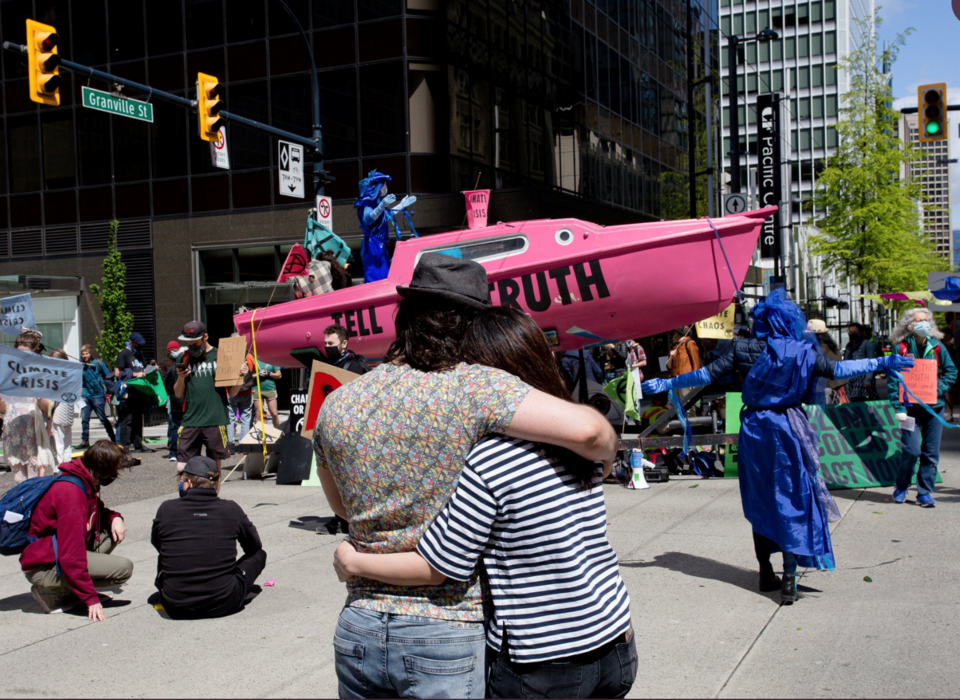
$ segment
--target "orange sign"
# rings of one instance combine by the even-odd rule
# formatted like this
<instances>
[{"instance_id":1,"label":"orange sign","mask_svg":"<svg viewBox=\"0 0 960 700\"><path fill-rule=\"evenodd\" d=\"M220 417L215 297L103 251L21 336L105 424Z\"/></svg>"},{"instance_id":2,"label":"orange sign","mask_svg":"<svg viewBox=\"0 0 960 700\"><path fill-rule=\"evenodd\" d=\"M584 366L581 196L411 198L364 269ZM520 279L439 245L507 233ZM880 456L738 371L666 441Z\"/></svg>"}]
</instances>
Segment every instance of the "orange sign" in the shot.
<instances>
[{"instance_id":1,"label":"orange sign","mask_svg":"<svg viewBox=\"0 0 960 700\"><path fill-rule=\"evenodd\" d=\"M321 407L327 396L344 384L354 379L360 375L314 360L311 371L311 377L308 392L307 405L301 432L301 436L312 439L313 433Z\"/></svg>"},{"instance_id":2,"label":"orange sign","mask_svg":"<svg viewBox=\"0 0 960 700\"><path fill-rule=\"evenodd\" d=\"M916 360L914 368L902 370L901 373L908 388L920 401L929 405L934 405L937 401L937 360ZM915 403L909 396L905 397L904 387L899 385L899 399L901 403Z\"/></svg>"}]
</instances>

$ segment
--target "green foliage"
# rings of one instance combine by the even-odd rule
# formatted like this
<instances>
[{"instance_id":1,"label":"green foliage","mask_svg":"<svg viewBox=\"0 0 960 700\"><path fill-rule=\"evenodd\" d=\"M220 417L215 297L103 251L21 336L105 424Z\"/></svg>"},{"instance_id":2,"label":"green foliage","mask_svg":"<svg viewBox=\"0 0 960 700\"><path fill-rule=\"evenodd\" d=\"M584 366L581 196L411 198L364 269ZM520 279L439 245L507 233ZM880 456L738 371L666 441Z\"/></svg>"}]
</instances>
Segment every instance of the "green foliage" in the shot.
<instances>
[{"instance_id":1,"label":"green foliage","mask_svg":"<svg viewBox=\"0 0 960 700\"><path fill-rule=\"evenodd\" d=\"M947 269L947 262L936 254L934 245L923 230L918 204L922 199L920 182L903 179L900 174L920 155L915 147L901 141L898 135L898 113L893 109L886 77L879 68L885 63L892 64L911 29L899 35L896 40L878 52L877 39L881 20L878 16L873 27L869 19L860 21L861 46L839 65L848 72L850 83L838 123L839 147L818 179L816 197L818 210L826 212L816 223L821 232L812 239L811 251L823 257L825 267L836 269L840 276L869 289L891 292L927 289L926 272Z\"/></svg>"},{"instance_id":2,"label":"green foliage","mask_svg":"<svg viewBox=\"0 0 960 700\"><path fill-rule=\"evenodd\" d=\"M100 357L109 366L113 366L117 356L124 347L133 329L134 316L126 310L125 280L126 276L126 268L116 247L116 241L119 222L115 220L110 222L109 241L109 251L103 263L103 275L100 285L90 284L91 292L98 302L103 316L103 327L96 339L96 347Z\"/></svg>"}]
</instances>

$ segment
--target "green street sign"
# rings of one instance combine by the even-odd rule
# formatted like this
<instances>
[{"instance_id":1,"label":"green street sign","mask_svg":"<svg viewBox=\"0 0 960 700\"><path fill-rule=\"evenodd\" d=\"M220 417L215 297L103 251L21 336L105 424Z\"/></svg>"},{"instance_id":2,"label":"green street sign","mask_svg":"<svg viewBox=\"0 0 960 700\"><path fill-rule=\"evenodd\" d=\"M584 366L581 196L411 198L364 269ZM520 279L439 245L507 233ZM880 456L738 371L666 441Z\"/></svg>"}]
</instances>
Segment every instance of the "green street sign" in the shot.
<instances>
[{"instance_id":1,"label":"green street sign","mask_svg":"<svg viewBox=\"0 0 960 700\"><path fill-rule=\"evenodd\" d=\"M117 97L107 92L94 89L84 86L82 90L82 102L84 107L117 115L153 123L153 106L146 102L125 98Z\"/></svg>"}]
</instances>

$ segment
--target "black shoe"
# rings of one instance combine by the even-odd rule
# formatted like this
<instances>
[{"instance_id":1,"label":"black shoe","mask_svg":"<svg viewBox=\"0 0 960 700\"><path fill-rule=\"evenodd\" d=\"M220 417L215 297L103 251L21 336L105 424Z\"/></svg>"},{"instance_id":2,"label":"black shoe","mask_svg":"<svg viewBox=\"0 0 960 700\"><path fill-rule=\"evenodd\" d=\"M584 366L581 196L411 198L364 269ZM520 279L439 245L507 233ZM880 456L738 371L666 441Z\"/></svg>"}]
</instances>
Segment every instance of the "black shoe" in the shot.
<instances>
[{"instance_id":1,"label":"black shoe","mask_svg":"<svg viewBox=\"0 0 960 700\"><path fill-rule=\"evenodd\" d=\"M330 535L337 535L340 528L339 518L337 516L333 516L329 521L324 524L325 528Z\"/></svg>"},{"instance_id":2,"label":"black shoe","mask_svg":"<svg viewBox=\"0 0 960 700\"><path fill-rule=\"evenodd\" d=\"M77 444L76 449L81 450L85 450L91 447L91 444L87 441L83 441L78 446ZM111 438L111 442L113 441Z\"/></svg>"},{"instance_id":3,"label":"black shoe","mask_svg":"<svg viewBox=\"0 0 960 700\"><path fill-rule=\"evenodd\" d=\"M773 592L779 590L781 587L782 581L774 572L772 569L768 570L761 570L759 578L759 591L764 592Z\"/></svg>"},{"instance_id":4,"label":"black shoe","mask_svg":"<svg viewBox=\"0 0 960 700\"><path fill-rule=\"evenodd\" d=\"M781 592L781 604L786 605L792 605L799 597L796 586L796 575L784 575L782 579Z\"/></svg>"}]
</instances>

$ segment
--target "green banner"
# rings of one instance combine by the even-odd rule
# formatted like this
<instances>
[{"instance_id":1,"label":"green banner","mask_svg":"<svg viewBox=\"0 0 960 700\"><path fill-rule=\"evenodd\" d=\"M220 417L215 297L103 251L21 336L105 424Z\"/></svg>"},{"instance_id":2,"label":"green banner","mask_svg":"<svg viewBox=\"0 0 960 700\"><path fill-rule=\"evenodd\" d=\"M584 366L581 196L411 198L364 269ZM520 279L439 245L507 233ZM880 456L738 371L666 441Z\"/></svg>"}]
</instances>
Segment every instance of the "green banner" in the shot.
<instances>
[{"instance_id":1,"label":"green banner","mask_svg":"<svg viewBox=\"0 0 960 700\"><path fill-rule=\"evenodd\" d=\"M887 401L877 401L834 405L804 407L810 421L818 435L821 474L829 489L847 489L894 485L901 460L901 430L893 408ZM726 432L739 432L740 424L739 415L742 404L740 394L726 394ZM727 450L725 461L725 476L737 476L736 447Z\"/></svg>"},{"instance_id":2,"label":"green banner","mask_svg":"<svg viewBox=\"0 0 960 700\"><path fill-rule=\"evenodd\" d=\"M143 378L130 379L126 383L129 389L136 390L153 399L157 406L162 406L167 402L168 396L164 385L161 371L157 370L146 374Z\"/></svg>"}]
</instances>

